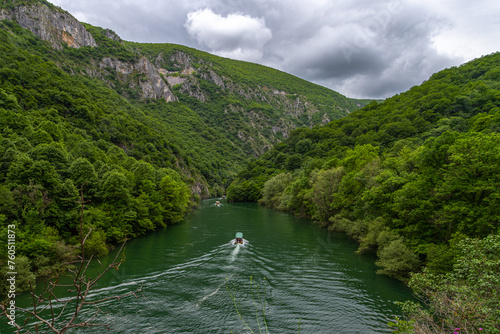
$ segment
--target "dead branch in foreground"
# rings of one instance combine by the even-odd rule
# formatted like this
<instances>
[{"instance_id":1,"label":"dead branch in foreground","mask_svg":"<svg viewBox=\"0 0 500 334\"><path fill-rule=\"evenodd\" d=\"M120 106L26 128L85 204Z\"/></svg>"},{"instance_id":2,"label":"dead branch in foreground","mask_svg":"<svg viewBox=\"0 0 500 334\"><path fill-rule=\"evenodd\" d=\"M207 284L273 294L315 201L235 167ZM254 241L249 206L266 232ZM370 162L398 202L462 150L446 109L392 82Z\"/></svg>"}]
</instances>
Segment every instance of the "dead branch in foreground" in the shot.
<instances>
[{"instance_id":1,"label":"dead branch in foreground","mask_svg":"<svg viewBox=\"0 0 500 334\"><path fill-rule=\"evenodd\" d=\"M1 314L7 317L10 324L16 329L16 333L40 333L40 331L61 334L66 332L70 329L80 327L104 327L109 330L112 324L95 322L98 315L104 313L99 306L103 303L112 300L119 300L126 297L133 296L137 298L142 291L142 285L134 291L130 291L124 294L111 296L95 300L91 300L91 292L95 290L97 284L102 277L112 269L118 270L120 265L124 262L123 252L126 241L124 241L112 262L106 266L96 259L102 268L94 278L87 275L87 270L93 259L92 255L89 259L85 258L84 245L92 230L91 228L84 237L83 230L83 214L86 201L84 200L82 184L81 191L81 197L79 201L81 207L80 218L80 253L76 261L69 263L72 267L67 271L70 278L67 284L60 283L61 274L59 273L46 282L41 293L36 294L32 284L30 291L32 301L30 309L16 306L15 309L26 316L22 324L18 324L9 314L10 299L6 299L0 304ZM60 288L66 288L71 295L63 298L57 296L55 290ZM93 309L89 315L82 317L82 311L89 309Z\"/></svg>"}]
</instances>

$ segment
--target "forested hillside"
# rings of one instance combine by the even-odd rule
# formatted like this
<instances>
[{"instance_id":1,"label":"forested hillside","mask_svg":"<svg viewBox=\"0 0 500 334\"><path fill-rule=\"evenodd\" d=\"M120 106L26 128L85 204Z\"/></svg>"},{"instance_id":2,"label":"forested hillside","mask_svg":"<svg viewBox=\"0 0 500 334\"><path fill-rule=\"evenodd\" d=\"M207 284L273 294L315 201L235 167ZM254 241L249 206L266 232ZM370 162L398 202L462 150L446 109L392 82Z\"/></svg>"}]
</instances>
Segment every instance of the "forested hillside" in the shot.
<instances>
[{"instance_id":1,"label":"forested hillside","mask_svg":"<svg viewBox=\"0 0 500 334\"><path fill-rule=\"evenodd\" d=\"M500 204L500 52L436 73L424 83L381 103L350 99L328 89L264 66L221 58L180 45L129 43L110 30L80 23L67 12L43 0L5 0L0 3L0 234L7 236L8 226L15 228L16 248L17 292L24 290L35 276L48 275L75 257L80 217L86 230L92 230L85 244L87 255L103 255L116 243L180 221L201 198L226 194L232 201L257 201L270 207L309 217L332 230L343 231L359 242L359 252L375 251L380 272L406 281L431 304L430 310L407 305L413 322L399 322L399 333L412 333L417 326L424 333L450 332L457 325L465 331L499 333ZM0 273L6 274L7 239L0 238ZM4 292L6 280L0 281L0 294Z\"/></svg>"},{"instance_id":2,"label":"forested hillside","mask_svg":"<svg viewBox=\"0 0 500 334\"><path fill-rule=\"evenodd\" d=\"M454 68L436 73L426 82L379 104L375 102L325 126L296 130L283 142L250 163L228 189L228 200L257 201L272 208L310 217L332 230L345 232L360 243L358 252L376 251L379 272L407 281L422 302L422 306L409 302L402 305L406 318L393 322L394 333L500 333L500 308L498 302L500 287L500 187L500 53L495 53Z\"/></svg>"},{"instance_id":3,"label":"forested hillside","mask_svg":"<svg viewBox=\"0 0 500 334\"><path fill-rule=\"evenodd\" d=\"M276 70L254 64L225 59L179 45L134 43L124 41L112 31L77 22L71 15L43 0L23 1L0 2L0 176L0 229L4 236L8 225L16 225L19 282L19 289L27 288L28 278L47 274L74 255L73 245L77 243L81 189L86 202L83 215L85 228L93 231L86 243L88 255L104 255L110 246L127 238L136 237L178 221L202 198L222 194L249 157L257 156L287 136L291 130L301 126L311 127L345 115L367 102L349 99L337 93ZM0 245L3 262L6 255L6 240L2 239Z\"/></svg>"},{"instance_id":4,"label":"forested hillside","mask_svg":"<svg viewBox=\"0 0 500 334\"><path fill-rule=\"evenodd\" d=\"M379 104L374 102L346 117L312 129L300 129L292 132L289 138L249 164L229 189L228 195L231 200L259 200L267 206L310 217L334 230L344 231L360 242L360 252L371 249L377 250L381 272L401 278L425 265L432 271L444 272L452 267L454 256L454 245L464 237L482 237L499 232L500 212L500 106L500 54L496 53L435 74L426 82Z\"/></svg>"}]
</instances>

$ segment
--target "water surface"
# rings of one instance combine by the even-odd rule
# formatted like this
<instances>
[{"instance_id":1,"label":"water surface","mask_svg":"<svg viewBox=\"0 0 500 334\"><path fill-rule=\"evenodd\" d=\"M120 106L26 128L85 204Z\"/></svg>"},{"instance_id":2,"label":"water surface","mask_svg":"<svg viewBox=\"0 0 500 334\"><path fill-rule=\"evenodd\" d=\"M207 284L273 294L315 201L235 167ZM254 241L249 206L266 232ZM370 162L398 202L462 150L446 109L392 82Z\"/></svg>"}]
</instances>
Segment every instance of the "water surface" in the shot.
<instances>
[{"instance_id":1,"label":"water surface","mask_svg":"<svg viewBox=\"0 0 500 334\"><path fill-rule=\"evenodd\" d=\"M238 316L229 289L233 294L243 319L255 333L259 333L259 324L264 334L265 319L269 333L297 333L300 325L300 333L388 333L387 322L399 314L399 308L393 303L411 298L411 292L398 281L377 274L373 256L354 254L358 245L342 234L330 233L306 220L288 214L270 210L253 203L223 204L219 207L215 206L215 200L207 200L181 223L128 242L125 251L126 260L117 272L109 273L101 282L95 297L103 297L126 292L142 284L144 292L139 299L131 297L117 301L106 302L102 309L108 313L99 320L113 324L112 330L98 329L77 332L94 333L250 333ZM243 245L233 245L231 241L236 232L242 232L247 243Z\"/></svg>"}]
</instances>

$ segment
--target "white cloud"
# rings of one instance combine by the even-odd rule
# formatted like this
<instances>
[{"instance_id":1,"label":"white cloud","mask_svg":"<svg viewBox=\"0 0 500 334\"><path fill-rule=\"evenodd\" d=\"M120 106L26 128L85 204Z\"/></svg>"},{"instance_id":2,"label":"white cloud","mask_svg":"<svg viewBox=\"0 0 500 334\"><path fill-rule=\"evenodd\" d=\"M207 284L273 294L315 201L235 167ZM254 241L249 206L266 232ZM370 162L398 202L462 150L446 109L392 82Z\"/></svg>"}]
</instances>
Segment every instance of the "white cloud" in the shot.
<instances>
[{"instance_id":1,"label":"white cloud","mask_svg":"<svg viewBox=\"0 0 500 334\"><path fill-rule=\"evenodd\" d=\"M224 56L250 61L258 61L262 59L264 45L272 38L272 33L270 29L266 27L264 18L256 18L238 13L233 13L224 17L213 12L212 10L207 8L188 13L185 25L187 31L191 37L196 39L199 44L208 47L213 53Z\"/></svg>"}]
</instances>

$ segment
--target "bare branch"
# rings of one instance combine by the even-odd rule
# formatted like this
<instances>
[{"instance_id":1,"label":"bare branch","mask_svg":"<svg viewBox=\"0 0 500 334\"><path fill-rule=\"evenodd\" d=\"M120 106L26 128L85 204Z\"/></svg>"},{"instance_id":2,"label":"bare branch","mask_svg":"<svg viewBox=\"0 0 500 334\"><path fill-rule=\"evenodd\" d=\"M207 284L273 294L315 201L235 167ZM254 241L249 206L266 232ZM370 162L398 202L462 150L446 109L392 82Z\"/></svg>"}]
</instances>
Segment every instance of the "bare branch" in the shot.
<instances>
[{"instance_id":1,"label":"bare branch","mask_svg":"<svg viewBox=\"0 0 500 334\"><path fill-rule=\"evenodd\" d=\"M84 247L93 230L91 227L85 236L83 232L83 217L85 204L89 202L84 199L82 184L80 200L80 243L77 247L80 251L79 259L66 264L76 266L66 268L67 276L71 279L71 283L65 284L59 282L62 273L57 274L47 281L41 293L37 295L30 283L30 293L32 301L32 309L22 308L15 305L15 309L27 315L22 326L14 322L17 333L32 333L33 329L38 334L41 327L45 327L45 332L50 332L61 334L73 328L82 327L104 327L110 329L112 324L95 322L98 316L105 313L98 307L102 303L112 300L118 300L132 296L139 299L138 294L142 292L142 285L135 290L119 295L111 296L92 301L87 301L91 291L107 272L113 268L117 270L124 261L124 247L127 240L124 241L110 264L105 267L97 258L97 262L104 269L91 278L86 275L93 258L86 259ZM55 294L55 288L67 288L71 296L60 298ZM94 308L92 314L85 320L81 322L79 316L86 307ZM0 304L1 313L9 318L6 300ZM72 306L74 311L67 312ZM68 316L70 320L62 320Z\"/></svg>"}]
</instances>

